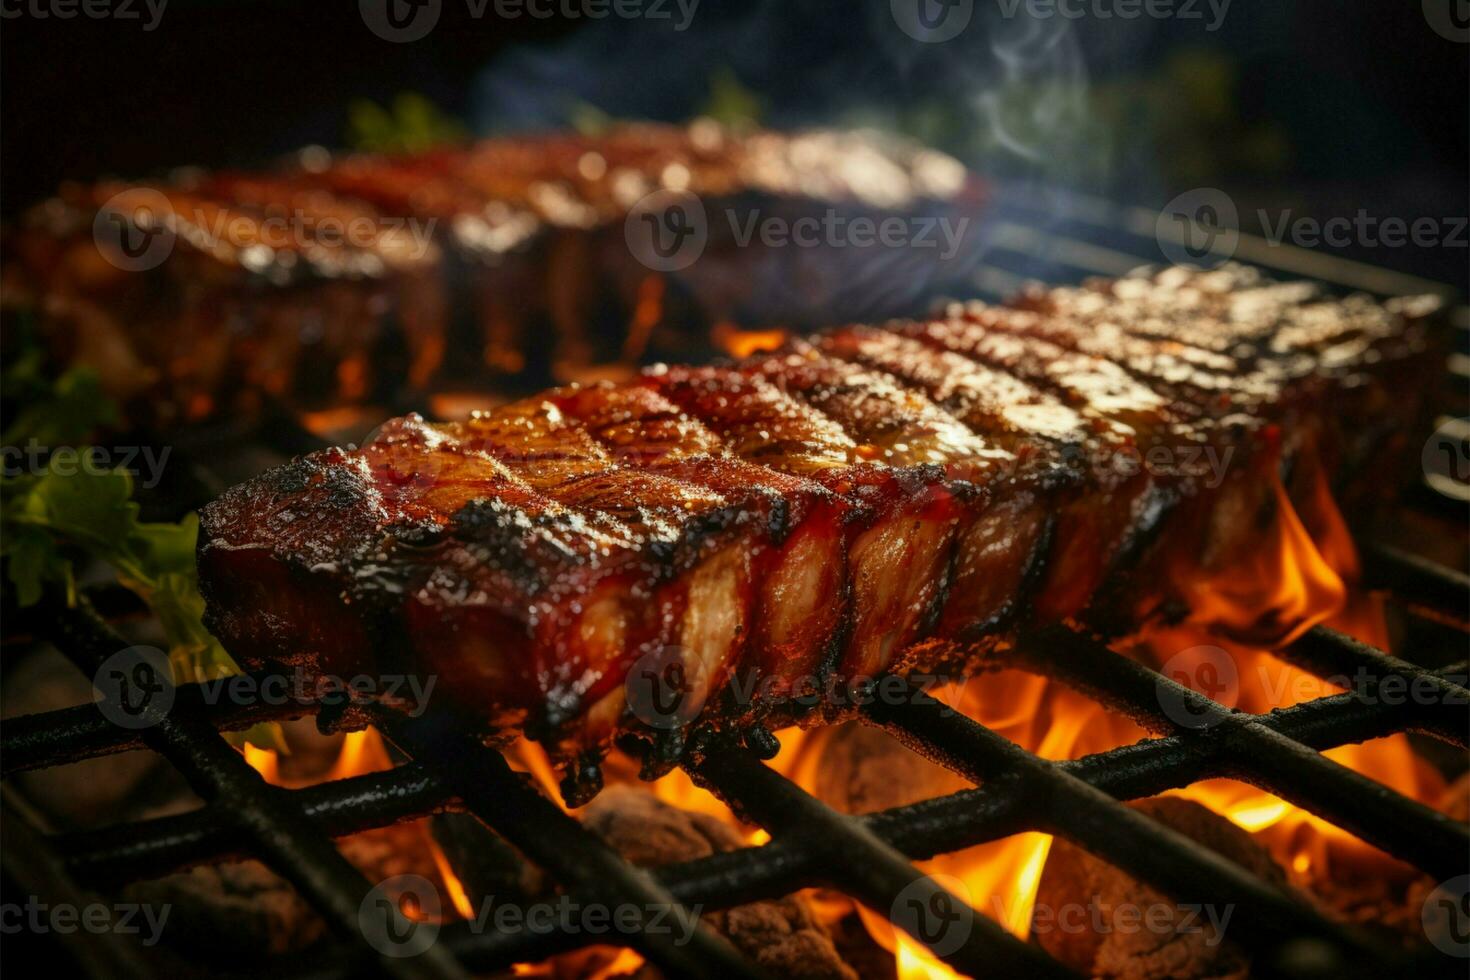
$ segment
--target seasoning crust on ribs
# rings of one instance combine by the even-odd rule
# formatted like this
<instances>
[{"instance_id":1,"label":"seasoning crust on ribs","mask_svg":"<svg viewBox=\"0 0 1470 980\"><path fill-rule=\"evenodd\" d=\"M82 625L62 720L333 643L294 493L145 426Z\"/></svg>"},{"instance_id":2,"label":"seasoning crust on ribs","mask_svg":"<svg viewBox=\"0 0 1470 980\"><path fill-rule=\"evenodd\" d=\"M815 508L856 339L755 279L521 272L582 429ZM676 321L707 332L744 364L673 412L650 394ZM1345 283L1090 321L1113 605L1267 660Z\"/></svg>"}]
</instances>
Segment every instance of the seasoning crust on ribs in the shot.
<instances>
[{"instance_id":1,"label":"seasoning crust on ribs","mask_svg":"<svg viewBox=\"0 0 1470 980\"><path fill-rule=\"evenodd\" d=\"M737 230L755 222L923 216L948 222L963 237L983 199L983 188L956 160L941 153L867 131L742 132L702 119L685 126L623 124L596 135L553 133L512 136L409 154L331 154L313 147L273 171L217 173L185 168L157 181L68 184L1 238L5 262L3 305L33 312L55 357L95 368L107 391L140 417L192 421L277 401L304 409L383 402L432 387L491 379L502 389L525 377L573 380L620 360L626 370L646 354L689 358L709 352L709 329L718 322L822 326L843 318L891 315L961 282L979 254L968 247L940 260L926 250L820 249L775 261L760 237L744 241ZM644 206L650 219L678 200L695 202L704 210L700 262L676 273L657 273L630 251L624 224ZM864 292L857 285L882 280L884 289Z\"/></svg>"},{"instance_id":2,"label":"seasoning crust on ribs","mask_svg":"<svg viewBox=\"0 0 1470 980\"><path fill-rule=\"evenodd\" d=\"M1318 487L1401 450L1420 413L1417 379L1434 363L1427 301L1338 300L1232 266L1213 272L1179 270L1024 295L1009 306L957 305L941 318L838 329L721 367L653 367L628 384L562 388L452 424L395 419L364 447L315 452L230 491L204 510L198 560L211 628L248 667L291 664L347 676L369 670L437 675L440 704L486 732L525 728L583 771L615 734L649 732L676 743L691 724L749 729L821 715L794 696L815 678L846 683L891 672L975 669L1017 627L1066 619L1119 631L1185 600L1175 583L1222 568L1257 545L1259 527L1287 497L1308 512ZM630 671L674 659L700 714L662 725L628 697Z\"/></svg>"}]
</instances>

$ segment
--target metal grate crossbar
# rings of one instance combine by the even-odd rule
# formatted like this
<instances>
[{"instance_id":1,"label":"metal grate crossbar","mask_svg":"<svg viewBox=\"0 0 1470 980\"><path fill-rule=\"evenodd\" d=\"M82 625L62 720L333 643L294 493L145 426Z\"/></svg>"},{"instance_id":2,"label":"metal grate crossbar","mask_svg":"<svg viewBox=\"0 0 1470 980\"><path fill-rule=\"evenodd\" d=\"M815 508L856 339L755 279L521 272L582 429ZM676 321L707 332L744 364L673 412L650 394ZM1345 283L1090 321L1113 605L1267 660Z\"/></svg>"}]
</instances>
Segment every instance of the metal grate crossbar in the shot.
<instances>
[{"instance_id":1,"label":"metal grate crossbar","mask_svg":"<svg viewBox=\"0 0 1470 980\"><path fill-rule=\"evenodd\" d=\"M181 686L164 723L142 731L117 728L91 705L7 720L0 732L0 776L147 747L159 752L181 771L206 805L195 812L49 838L27 834L26 862L46 865L48 885L108 886L235 858L257 857L291 882L343 940L319 960L300 966L301 976L356 977L371 969L399 977L456 977L544 958L608 938L560 930L486 931L451 922L426 955L398 960L376 955L359 928L358 911L370 885L333 845L334 838L444 812L468 812L538 865L577 900L717 910L818 885L834 886L886 916L899 896L961 905L910 863L1028 831L1056 834L1179 901L1233 902L1238 910L1232 935L1253 953L1253 973L1324 976L1432 975L1444 971L1444 957L1376 945L1123 803L1220 776L1253 783L1443 880L1465 874L1467 827L1324 758L1323 750L1403 732L1416 732L1464 749L1470 722L1464 663L1432 672L1318 627L1277 655L1320 677L1356 677L1353 690L1260 715L1235 712L1082 635L1053 629L1022 638L1017 666L1045 674L1134 719L1159 737L1071 761L1045 761L974 721L921 704L871 706L861 718L976 784L975 788L861 817L839 814L737 746L713 744L689 773L771 834L770 842L648 871L630 865L510 768L502 756L435 719L382 719L380 729L410 760L393 769L290 791L269 785L218 733L319 711L310 701L247 708L212 703L192 686ZM974 286L980 296L1008 295L1028 280L1073 281L1085 275L1118 275L1157 258L1156 215L1083 198L998 194L989 249ZM1390 547L1368 547L1365 585L1389 590L1412 612L1460 629L1470 627L1470 578ZM1384 295L1444 291L1437 285L1284 246L1270 249L1242 234L1237 257L1272 270ZM967 942L942 957L963 973L1065 975L1064 967L969 909L974 925ZM684 947L646 929L627 937L631 945L672 976L751 976L758 971L727 942L702 927ZM126 643L84 604L80 609L51 608L49 637L87 673ZM1185 728L1159 709L1161 691L1207 724ZM146 966L126 950L113 952L109 975L145 975ZM1379 696L1387 684L1429 691L1424 704ZM1462 306L1451 315L1464 349L1470 320ZM1458 384L1470 357L1450 363Z\"/></svg>"},{"instance_id":2,"label":"metal grate crossbar","mask_svg":"<svg viewBox=\"0 0 1470 980\"><path fill-rule=\"evenodd\" d=\"M1470 839L1466 826L1327 759L1321 750L1405 731L1419 732L1464 749L1470 726L1470 694L1463 685L1464 665L1431 672L1318 626L1279 654L1321 677L1354 676L1355 690L1262 715L1234 711L1073 630L1055 627L1022 636L1014 665L1043 674L1137 720L1162 736L1069 762L1044 761L984 726L920 696L902 705L874 701L860 717L975 784L977 788L859 818L837 813L742 748L717 742L688 767L690 774L772 835L771 842L647 872L630 864L550 801L496 752L435 717L381 719L381 730L410 760L393 769L295 790L269 786L218 733L261 720L312 713L318 706L304 701L252 711L208 703L184 685L163 723L137 732L112 726L90 705L7 721L0 755L5 775L147 746L169 758L207 803L194 812L49 839L67 874L88 885L111 885L232 858L258 857L291 882L349 944L308 974L349 976L373 963L394 976L450 976L540 959L583 946L598 937L559 931L486 932L451 923L427 955L409 959L377 958L362 940L356 916L370 883L338 853L331 839L451 810L471 813L551 875L576 900L675 910L720 909L817 885L834 887L887 916L902 896L964 910L974 923L967 941L941 957L962 973L1066 975L1066 968L968 907L910 863L1020 832L1057 834L1180 902L1225 902L1237 908L1233 937L1254 953L1257 973L1287 975L1304 941L1343 975L1436 966L1430 954L1383 948L1122 802L1218 776L1247 781L1309 811L1441 880L1461 874ZM675 944L664 930L636 930L628 940L653 962L679 976L754 976L759 972L720 936L699 926L687 944ZM51 609L55 643L85 670L126 643L84 605L74 610ZM1434 693L1424 704L1375 696L1389 678ZM1182 726L1161 709L1161 691L1187 706L1198 727Z\"/></svg>"}]
</instances>

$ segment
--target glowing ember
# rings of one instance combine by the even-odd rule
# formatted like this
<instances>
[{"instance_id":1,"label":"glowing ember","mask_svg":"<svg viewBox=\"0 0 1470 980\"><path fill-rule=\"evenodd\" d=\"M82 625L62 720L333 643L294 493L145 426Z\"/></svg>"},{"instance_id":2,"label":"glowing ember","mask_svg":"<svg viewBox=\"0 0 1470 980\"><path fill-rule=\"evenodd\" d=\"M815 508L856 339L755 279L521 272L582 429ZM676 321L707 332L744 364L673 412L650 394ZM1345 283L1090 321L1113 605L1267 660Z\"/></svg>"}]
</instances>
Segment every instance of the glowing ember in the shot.
<instances>
[{"instance_id":1,"label":"glowing ember","mask_svg":"<svg viewBox=\"0 0 1470 980\"><path fill-rule=\"evenodd\" d=\"M1270 487L1275 516L1250 550L1208 574L1193 573L1180 580L1192 605L1183 622L1149 627L1133 640L1129 653L1155 666L1170 663L1175 678L1223 702L1257 714L1335 693L1340 689L1276 659L1267 646L1292 639L1323 621L1382 648L1388 638L1378 603L1357 588L1359 562L1346 526L1323 486L1313 487L1300 517L1279 480ZM932 692L950 706L1048 760L1070 759L1136 742L1146 734L1130 720L1073 691L1024 670L999 670ZM1177 793L1204 804L1252 834L1299 883L1310 884L1341 864L1394 867L1386 856L1285 801L1247 785L1224 779L1195 784ZM1040 881L1052 846L1052 836L1034 831L937 858L921 865L979 910L1022 939L1028 936ZM1436 800L1444 793L1440 775L1414 753L1406 737L1397 736L1329 751L1327 756L1418 800ZM823 890L807 896L820 918L829 922L856 912L876 942L893 953L901 980L944 980L956 975L879 913ZM806 789L815 793L837 728L780 731L781 751L770 765ZM763 829L742 826L724 804L677 769L647 786L662 801L680 809L711 815L739 829L748 846L761 846L771 839ZM328 778L338 779L391 765L376 731L348 734ZM521 739L505 751L507 759L561 806L558 775L541 746ZM633 973L644 962L634 951L600 948L575 964L579 975L603 978ZM425 839L456 914L474 916L471 898L424 824ZM783 342L783 330L750 335L723 324L713 335L730 353L741 354ZM1181 651L1206 650L1229 666L1227 691L1213 688L1195 657L1175 671ZM246 759L271 782L281 779L275 753L246 746ZM615 753L603 765L608 782L636 782L635 764ZM572 961L515 967L518 976L554 976Z\"/></svg>"}]
</instances>

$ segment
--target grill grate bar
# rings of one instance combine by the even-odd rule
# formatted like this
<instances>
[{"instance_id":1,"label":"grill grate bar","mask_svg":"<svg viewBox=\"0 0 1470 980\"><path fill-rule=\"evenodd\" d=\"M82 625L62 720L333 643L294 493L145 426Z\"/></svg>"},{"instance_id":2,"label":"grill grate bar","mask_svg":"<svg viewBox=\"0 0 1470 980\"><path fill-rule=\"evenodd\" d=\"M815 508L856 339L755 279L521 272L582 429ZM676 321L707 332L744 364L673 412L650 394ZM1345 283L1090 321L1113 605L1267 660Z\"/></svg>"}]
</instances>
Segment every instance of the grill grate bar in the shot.
<instances>
[{"instance_id":1,"label":"grill grate bar","mask_svg":"<svg viewBox=\"0 0 1470 980\"><path fill-rule=\"evenodd\" d=\"M831 873L830 863L812 851L799 835L778 837L765 845L718 854L654 871L656 879L682 902L713 910L779 896L822 883ZM1035 815L1024 808L1022 798L993 784L857 818L881 839L914 860L924 860L1036 828ZM1055 764L1062 770L1119 799L1147 797L1224 773L1217 744L1207 731L1146 740L1111 751ZM1320 750L1391 734L1401 729L1393 714L1380 705L1369 705L1347 694L1311 701L1261 717L1262 724ZM470 968L492 969L516 962L535 961L582 946L592 940L565 933L529 935L476 933L452 924L440 936ZM309 976L347 976L335 969Z\"/></svg>"},{"instance_id":2,"label":"grill grate bar","mask_svg":"<svg viewBox=\"0 0 1470 980\"><path fill-rule=\"evenodd\" d=\"M695 926L694 916L644 870L633 866L509 767L502 754L455 730L448 720L430 713L418 718L385 718L380 730L406 754L425 763L450 785L464 802L465 808L567 887L608 908L631 906L638 911L640 925L633 942L638 950L661 967L680 977L756 977L760 975L726 940L702 925ZM649 918L666 914L675 919L675 928L649 928ZM675 933L691 936L687 944L676 941Z\"/></svg>"},{"instance_id":3,"label":"grill grate bar","mask_svg":"<svg viewBox=\"0 0 1470 980\"><path fill-rule=\"evenodd\" d=\"M56 844L75 876L87 881L121 882L161 876L197 863L226 859L239 844L227 826L228 817L209 807L191 813L57 837ZM322 832L335 838L405 820L464 809L450 787L421 763L411 760L389 771L356 776L291 791ZM1117 798L1132 799L1226 773L1217 741L1200 732L1149 740L1057 765ZM1348 693L1319 699L1261 717L1260 722L1320 751L1403 731L1404 718L1388 705L1365 703ZM872 815L881 837L920 860L982 842L968 838L968 810L979 805L972 790L909 807L900 807ZM683 890L676 892L682 902L692 894L703 903L739 904L739 896L726 902L723 891ZM756 885L746 898L772 898ZM1451 677L1467 669L1463 663L1444 670ZM723 876L737 889L741 874ZM1020 821L1015 832L1029 829Z\"/></svg>"},{"instance_id":4,"label":"grill grate bar","mask_svg":"<svg viewBox=\"0 0 1470 980\"><path fill-rule=\"evenodd\" d=\"M1411 609L1435 620L1462 630L1470 630L1470 576L1390 545L1373 542L1363 546L1365 584L1370 588L1385 589Z\"/></svg>"},{"instance_id":5,"label":"grill grate bar","mask_svg":"<svg viewBox=\"0 0 1470 980\"><path fill-rule=\"evenodd\" d=\"M1234 905L1237 936L1244 932L1244 943L1266 953L1252 962L1253 971L1271 973L1289 955L1293 943L1305 938L1322 940L1332 952L1331 972L1340 976L1365 956L1387 967L1390 958L1311 909L1191 838L1128 807L1059 766L1038 757L982 725L935 702L914 701L902 707L874 702L868 719L916 750L980 785L1000 780L1010 791L1032 799L1045 830L1062 835L1098 857L1184 903Z\"/></svg>"},{"instance_id":6,"label":"grill grate bar","mask_svg":"<svg viewBox=\"0 0 1470 980\"><path fill-rule=\"evenodd\" d=\"M116 884L139 879L159 877L200 864L248 856L249 844L229 816L213 805L195 811L90 831L57 836L54 841L72 875L87 882ZM414 760L393 769L310 786L288 793L321 834L336 838L463 807L440 777Z\"/></svg>"},{"instance_id":7,"label":"grill grate bar","mask_svg":"<svg viewBox=\"0 0 1470 980\"><path fill-rule=\"evenodd\" d=\"M142 730L143 742L173 764L206 803L224 807L240 837L250 840L253 852L300 891L336 933L363 941L359 913L372 888L369 882L314 826L290 795L268 785L201 715L177 704L155 724ZM53 596L46 596L42 610L51 626L50 640L89 676L113 653L130 645L97 616L84 598L69 610ZM378 965L392 976L408 978L464 976L447 952L430 949L424 956L412 959L381 958Z\"/></svg>"},{"instance_id":8,"label":"grill grate bar","mask_svg":"<svg viewBox=\"0 0 1470 980\"><path fill-rule=\"evenodd\" d=\"M1470 692L1465 689L1463 675L1451 678L1388 655L1339 632L1319 625L1275 655L1322 678L1348 679L1348 687L1360 698L1396 704L1406 711L1411 708L1428 730L1443 741L1461 748L1470 748Z\"/></svg>"},{"instance_id":9,"label":"grill grate bar","mask_svg":"<svg viewBox=\"0 0 1470 980\"><path fill-rule=\"evenodd\" d=\"M19 772L40 769L147 747L142 732L113 725L93 704L84 705L7 719L0 733L0 779ZM185 684L175 687L174 709L207 719L210 726L217 731L241 731L261 722L289 720L318 712L320 705L312 701L291 700L283 704L237 704L228 699L206 696L204 685Z\"/></svg>"},{"instance_id":10,"label":"grill grate bar","mask_svg":"<svg viewBox=\"0 0 1470 980\"><path fill-rule=\"evenodd\" d=\"M863 822L833 810L747 752L721 745L710 749L690 773L727 802L737 813L749 815L775 837L795 837L802 847L814 853L824 878L911 934L957 970L971 976L998 975L1004 976L1071 977L1072 973L1037 948L1029 946L991 920L979 914L915 866L897 850L873 833ZM936 936L926 935L927 925L919 914L908 916L909 902L916 909L937 909L946 917ZM947 950L947 930L963 922L968 930L967 940L955 950Z\"/></svg>"},{"instance_id":11,"label":"grill grate bar","mask_svg":"<svg viewBox=\"0 0 1470 980\"><path fill-rule=\"evenodd\" d=\"M1108 796L1142 796L1218 774L1257 781L1263 757L1250 740L1275 735L1320 762L1309 750L1406 730L1439 730L1445 722L1348 693L1259 717L1236 714L1075 633L1048 631L1029 639L1028 647L1047 642L1032 668L1056 674L1157 729L1168 727L1155 706L1161 690L1183 700L1191 712L1227 727L1150 740L1069 763L1044 764L989 732L1004 745L1049 769L1050 776L993 780L989 786L859 819L838 815L745 753L726 749L719 767L722 784L738 768L731 758L744 760L758 806L796 796L795 836L783 834L764 847L717 855L650 875L625 863L511 770L499 754L448 730L443 719L394 720L384 731L419 760L393 770L292 792L268 787L205 723L215 720L244 727L263 714L185 698L168 720L191 725L186 740L212 741L258 787L281 799L336 856L324 835L345 834L458 806L467 779L481 788L478 815L589 901L600 895L581 847L601 848L618 874L630 873L672 907L677 902L723 907L848 875L844 890L880 909L922 876L902 855L922 858L1027 830L1055 831L1089 841L1057 820L1055 806L1038 808L1031 783L1062 778L1073 792L1099 793L1109 808L1118 806ZM60 838L71 870L96 881L162 874L174 866L259 850L276 863L255 835L264 831L218 803L189 815ZM540 958L587 942L574 934L476 934L462 925L445 927L441 955L458 954L478 967ZM90 757L129 745L133 732L104 738L82 712L101 718L86 706L30 717L15 742L35 759L57 752L54 741L79 748ZM1313 640L1323 648L1312 656L1324 670L1360 665L1383 676L1401 676L1454 694L1453 668L1435 674L1324 632ZM1411 802L1364 780L1376 793L1348 790L1346 804L1361 808L1365 799L1388 798L1378 817L1404 818L1394 807L1410 806L1409 833L1417 833ZM1450 834L1422 847L1421 855L1453 841L1441 854L1463 853L1466 831L1430 810L1430 834ZM852 871L854 850L829 844L849 833L859 834L861 854L880 847L880 862ZM1277 792L1393 853L1400 853L1307 801ZM548 843L547 818L566 822L574 836ZM311 703L265 708L273 714L300 714L317 710ZM807 805L840 822L837 839L820 819L813 824ZM342 952L342 964L369 962L361 949ZM959 967L971 971L996 962L990 943L973 943L988 947L984 964ZM724 948L716 956L738 956L722 939L702 936ZM1292 775L1265 760L1273 781ZM1132 849L1148 852L1159 844L1151 835ZM111 637L108 627L91 615L88 627ZM1343 790L1329 782L1326 793L1339 806ZM1134 874L1149 881L1152 875L1180 874L1165 868ZM803 827L818 827L818 849L806 838ZM143 744L158 749L160 737L150 730ZM1004 943L1013 938L982 917ZM90 660L109 646L110 640L93 645ZM943 742L918 746L933 755ZM666 951L644 949L658 963ZM738 807L747 797L727 794ZM484 776L498 766L499 780Z\"/></svg>"},{"instance_id":12,"label":"grill grate bar","mask_svg":"<svg viewBox=\"0 0 1470 980\"><path fill-rule=\"evenodd\" d=\"M1153 731L1170 732L1186 727L1178 719L1187 719L1189 728L1206 730L1222 744L1232 776L1259 787L1330 822L1378 848L1443 880L1465 873L1464 856L1470 848L1470 829L1441 813L1345 767L1263 724L1257 716L1234 711L1087 637L1066 628L1050 628L1022 637L1017 646L1039 671L1047 673L1125 713ZM1172 714L1163 707L1166 702L1176 707Z\"/></svg>"}]
</instances>

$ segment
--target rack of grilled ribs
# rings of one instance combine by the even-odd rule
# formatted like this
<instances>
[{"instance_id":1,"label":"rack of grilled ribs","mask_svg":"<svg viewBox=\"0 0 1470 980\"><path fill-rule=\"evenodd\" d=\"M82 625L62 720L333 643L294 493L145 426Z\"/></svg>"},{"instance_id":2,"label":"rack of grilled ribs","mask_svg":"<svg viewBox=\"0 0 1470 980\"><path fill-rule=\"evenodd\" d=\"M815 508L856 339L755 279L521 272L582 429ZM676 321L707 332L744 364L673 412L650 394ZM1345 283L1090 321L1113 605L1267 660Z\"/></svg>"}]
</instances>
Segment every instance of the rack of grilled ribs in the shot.
<instances>
[{"instance_id":1,"label":"rack of grilled ribs","mask_svg":"<svg viewBox=\"0 0 1470 980\"><path fill-rule=\"evenodd\" d=\"M633 382L558 389L451 424L409 416L386 425L368 445L307 455L223 494L203 514L198 557L209 625L248 667L293 666L343 677L364 672L413 672L438 677L438 705L486 733L527 730L574 765L572 799L595 787L595 760L611 736L662 727L626 704L633 665L672 658L703 705L699 719L684 717L658 743L676 751L685 722L743 731L823 714L811 706L793 707L814 677L848 683L886 673L974 669L1015 629L1057 620L1123 630L1149 616L1169 615L1185 578L1227 568L1258 545L1274 508L1315 501L1313 480L1331 481L1372 461L1381 467L1415 428L1435 334L1430 300L1378 302L1319 296L1310 286L1271 283L1235 266L1207 273L1183 270L1026 294L1007 306L959 305L942 317L879 326L848 326L715 367L652 366Z\"/></svg>"},{"instance_id":2,"label":"rack of grilled ribs","mask_svg":"<svg viewBox=\"0 0 1470 980\"><path fill-rule=\"evenodd\" d=\"M962 215L950 227L969 235L981 188L956 161L939 153L865 132L738 133L704 120L684 127L627 124L596 136L561 134L498 139L411 155L301 153L288 167L262 174L185 172L155 183L67 186L6 237L5 306L33 308L58 356L95 366L114 395L136 397L136 412L193 419L273 400L308 408L375 400L382 404L437 382L494 380L501 389L531 379L524 393L611 361L706 355L711 323L812 326L921 309L922 297L962 282L978 250L868 248L780 249L780 262L753 228L769 219L884 217ZM624 222L646 195L659 190L687 191L704 207L704 250L692 265L664 274L639 263L624 236Z\"/></svg>"}]
</instances>

